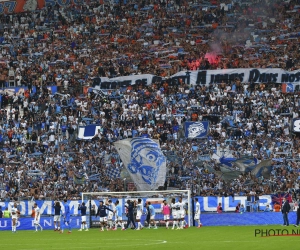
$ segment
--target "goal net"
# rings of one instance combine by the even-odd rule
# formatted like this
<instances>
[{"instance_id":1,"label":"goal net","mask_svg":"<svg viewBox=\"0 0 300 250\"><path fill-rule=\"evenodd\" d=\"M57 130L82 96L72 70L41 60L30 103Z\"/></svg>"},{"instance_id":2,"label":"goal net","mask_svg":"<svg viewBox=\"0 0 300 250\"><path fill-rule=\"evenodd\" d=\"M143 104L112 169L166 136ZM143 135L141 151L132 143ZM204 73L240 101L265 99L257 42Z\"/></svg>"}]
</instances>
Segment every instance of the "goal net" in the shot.
<instances>
[{"instance_id":1,"label":"goal net","mask_svg":"<svg viewBox=\"0 0 300 250\"><path fill-rule=\"evenodd\" d=\"M115 209L115 204L118 202L122 209L122 219L123 223L127 224L126 204L128 200L134 201L138 201L140 199L143 206L143 212L140 220L143 226L148 226L147 217L147 212L146 203L151 202L151 204L155 210L155 221L157 226L165 226L165 222L164 217L162 210L162 204L165 199L169 206L174 197L176 204L181 197L185 212L184 219L188 226L192 226L192 218L191 195L190 190L169 190L165 191L146 191L124 192L100 192L82 193L82 202L85 202L87 207L87 221L90 227L100 227L100 222L99 217L96 218L98 208L100 201L102 201L111 208ZM172 226L173 222L172 212L169 219L169 225ZM113 224L116 221L115 214L111 219ZM136 218L136 210L134 210L134 218ZM112 205L109 205L108 201L111 201Z\"/></svg>"}]
</instances>

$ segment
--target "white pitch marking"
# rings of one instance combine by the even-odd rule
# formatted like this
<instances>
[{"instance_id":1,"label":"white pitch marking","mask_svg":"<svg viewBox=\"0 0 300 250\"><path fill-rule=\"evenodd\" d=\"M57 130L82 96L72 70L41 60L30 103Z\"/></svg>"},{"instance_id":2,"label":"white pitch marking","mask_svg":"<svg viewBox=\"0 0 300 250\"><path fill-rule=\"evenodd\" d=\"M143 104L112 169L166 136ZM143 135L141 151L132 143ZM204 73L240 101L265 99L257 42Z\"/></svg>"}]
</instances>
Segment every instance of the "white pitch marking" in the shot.
<instances>
[{"instance_id":1,"label":"white pitch marking","mask_svg":"<svg viewBox=\"0 0 300 250\"><path fill-rule=\"evenodd\" d=\"M107 248L111 248L127 246L147 246L156 245L165 244L168 242L164 240L147 240L148 242L150 241L150 243L131 244L117 244L114 242L118 239L103 239L103 241L115 241L112 243L104 243L105 247ZM79 246L75 247L72 248L76 249L82 249L86 248L86 246L80 247L82 246ZM123 241L130 240L140 241L142 240L136 239L122 239ZM88 244L97 244L97 245L101 244L101 240L100 242L94 243L92 242ZM14 246L19 245L33 245L31 244L14 244ZM28 250L28 248L22 248L24 249L19 249L22 250ZM10 244L0 244L3 245L9 245L10 247ZM57 249L66 249L64 248L54 248ZM39 244L42 245L49 245L47 244ZM37 249L29 249L32 250L39 250ZM113 244L113 246L111 246L109 245Z\"/></svg>"}]
</instances>

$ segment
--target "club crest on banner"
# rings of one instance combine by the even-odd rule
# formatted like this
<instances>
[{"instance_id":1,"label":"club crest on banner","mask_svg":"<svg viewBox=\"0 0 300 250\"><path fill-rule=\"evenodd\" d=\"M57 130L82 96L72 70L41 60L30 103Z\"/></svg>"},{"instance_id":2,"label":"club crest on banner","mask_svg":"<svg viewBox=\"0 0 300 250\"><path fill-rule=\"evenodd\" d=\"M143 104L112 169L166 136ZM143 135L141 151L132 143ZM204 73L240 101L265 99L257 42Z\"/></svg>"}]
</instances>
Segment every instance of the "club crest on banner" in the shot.
<instances>
[{"instance_id":1,"label":"club crest on banner","mask_svg":"<svg viewBox=\"0 0 300 250\"><path fill-rule=\"evenodd\" d=\"M195 138L202 138L206 137L208 133L209 124L207 121L203 121L201 122L185 122L185 137L188 138L194 139Z\"/></svg>"}]
</instances>

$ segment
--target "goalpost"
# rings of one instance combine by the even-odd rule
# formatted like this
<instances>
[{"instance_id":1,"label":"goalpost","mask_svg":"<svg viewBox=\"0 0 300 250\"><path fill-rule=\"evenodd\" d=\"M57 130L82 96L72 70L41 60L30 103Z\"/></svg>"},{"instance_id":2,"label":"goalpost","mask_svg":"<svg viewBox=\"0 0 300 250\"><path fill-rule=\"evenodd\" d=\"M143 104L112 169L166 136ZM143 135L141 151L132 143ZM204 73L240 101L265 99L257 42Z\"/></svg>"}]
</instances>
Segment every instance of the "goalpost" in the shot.
<instances>
[{"instance_id":1,"label":"goalpost","mask_svg":"<svg viewBox=\"0 0 300 250\"><path fill-rule=\"evenodd\" d=\"M82 193L82 202L85 202L87 207L87 215L89 227L100 227L99 218L95 218L95 213L97 213L98 206L100 201L106 202L106 200L111 200L113 204L118 200L120 205L122 206L122 219L125 223L127 220L125 209L125 205L128 200L136 201L140 198L142 200L143 208L146 203L150 201L154 207L156 212L155 220L157 224L161 226L164 225L164 217L161 210L161 205L165 199L170 206L172 198L175 198L176 203L181 196L183 202L185 205L186 212L185 219L189 227L193 224L191 219L193 219L192 214L193 213L192 208L193 201L191 199L191 190L166 190L162 191L149 191L115 192L90 192ZM144 224L146 219L146 215L144 213L140 221ZM172 225L173 219L170 215L170 221ZM115 218L112 219L115 220Z\"/></svg>"}]
</instances>

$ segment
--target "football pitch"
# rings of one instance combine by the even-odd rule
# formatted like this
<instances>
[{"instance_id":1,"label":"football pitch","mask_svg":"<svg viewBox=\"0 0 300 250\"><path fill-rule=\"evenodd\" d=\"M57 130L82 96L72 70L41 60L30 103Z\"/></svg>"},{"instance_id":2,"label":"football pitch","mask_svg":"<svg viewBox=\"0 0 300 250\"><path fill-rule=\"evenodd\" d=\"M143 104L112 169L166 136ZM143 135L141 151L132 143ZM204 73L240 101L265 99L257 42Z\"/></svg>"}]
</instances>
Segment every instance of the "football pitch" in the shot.
<instances>
[{"instance_id":1,"label":"football pitch","mask_svg":"<svg viewBox=\"0 0 300 250\"><path fill-rule=\"evenodd\" d=\"M123 231L119 230L115 231L108 231L100 232L99 229L90 229L89 232L73 230L71 234L64 233L60 234L57 232L46 230L36 233L33 231L18 231L15 234L10 231L0 231L0 244L2 249L29 250L39 250L58 249L56 250L70 249L74 250L79 249L148 249L169 249L173 250L182 249L186 250L197 249L226 249L230 250L239 249L279 249L288 247L299 248L300 238L300 230L291 226L287 227L277 226L248 226L206 227L198 228L193 227L182 230L166 230L165 228L151 229L145 229L138 231L131 230ZM267 231L269 235L280 234L280 236L263 237ZM294 234L298 232L298 236Z\"/></svg>"}]
</instances>

